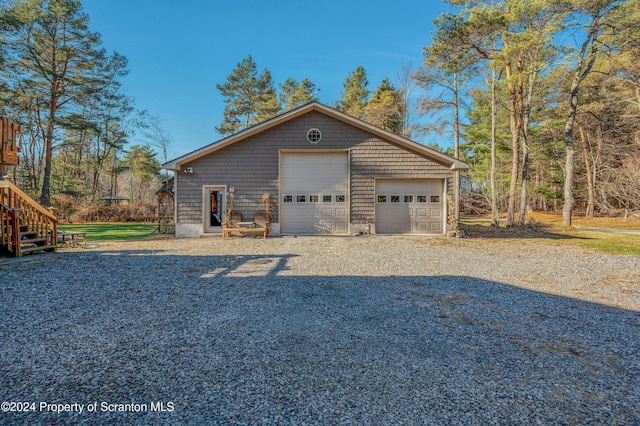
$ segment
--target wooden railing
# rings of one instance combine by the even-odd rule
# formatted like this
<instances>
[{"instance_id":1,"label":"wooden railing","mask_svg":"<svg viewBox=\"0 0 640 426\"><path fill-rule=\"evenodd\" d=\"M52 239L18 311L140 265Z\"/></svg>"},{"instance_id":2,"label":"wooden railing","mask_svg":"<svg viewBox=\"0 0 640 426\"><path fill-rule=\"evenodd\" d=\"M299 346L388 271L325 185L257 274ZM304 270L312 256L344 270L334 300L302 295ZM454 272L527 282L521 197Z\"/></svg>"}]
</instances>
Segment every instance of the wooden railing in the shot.
<instances>
[{"instance_id":1,"label":"wooden railing","mask_svg":"<svg viewBox=\"0 0 640 426\"><path fill-rule=\"evenodd\" d=\"M21 231L35 233L41 238L46 238L46 245L55 248L57 243L57 219L53 213L40 205L29 196L8 180L0 180L0 227L2 246L12 256L21 257L20 236Z\"/></svg>"},{"instance_id":2,"label":"wooden railing","mask_svg":"<svg viewBox=\"0 0 640 426\"><path fill-rule=\"evenodd\" d=\"M20 236L19 229L19 209L15 208L14 210L3 203L0 203L0 248L6 252L5 254L15 255L19 253L19 240Z\"/></svg>"}]
</instances>

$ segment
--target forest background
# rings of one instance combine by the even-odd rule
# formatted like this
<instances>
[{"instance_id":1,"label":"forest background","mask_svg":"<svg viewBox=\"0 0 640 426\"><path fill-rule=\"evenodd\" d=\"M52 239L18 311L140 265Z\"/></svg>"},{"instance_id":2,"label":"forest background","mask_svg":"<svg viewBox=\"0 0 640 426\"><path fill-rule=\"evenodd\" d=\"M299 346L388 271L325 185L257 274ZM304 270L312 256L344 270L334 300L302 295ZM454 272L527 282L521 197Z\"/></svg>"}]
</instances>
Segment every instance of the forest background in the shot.
<instances>
[{"instance_id":1,"label":"forest background","mask_svg":"<svg viewBox=\"0 0 640 426\"><path fill-rule=\"evenodd\" d=\"M461 208L469 213L490 214L495 225L499 214L506 214L507 225L525 224L529 210L563 211L563 222L570 225L574 209L585 215L637 214L640 202L640 0L550 1L545 0L495 1L450 0L451 9L433 22L431 43L423 49L424 62L415 68L409 62L394 75L370 86L365 68L357 65L345 78L340 97L331 106L348 114L422 143L435 134L452 142L446 152L470 163L470 171L461 177ZM169 177L159 166L169 159L173 142L160 117L137 108L122 86L129 67L125 56L106 51L78 0L1 0L0 7L0 114L15 119L24 129L20 166L5 168L4 173L43 205L55 205L62 220L141 219L150 216L157 200L155 194ZM225 81L215 85L225 102L224 116L211 122L223 137L316 99L319 88L303 75L277 82L249 55L237 63ZM127 197L126 207L105 206L105 197ZM144 144L131 144L134 135L143 136Z\"/></svg>"}]
</instances>

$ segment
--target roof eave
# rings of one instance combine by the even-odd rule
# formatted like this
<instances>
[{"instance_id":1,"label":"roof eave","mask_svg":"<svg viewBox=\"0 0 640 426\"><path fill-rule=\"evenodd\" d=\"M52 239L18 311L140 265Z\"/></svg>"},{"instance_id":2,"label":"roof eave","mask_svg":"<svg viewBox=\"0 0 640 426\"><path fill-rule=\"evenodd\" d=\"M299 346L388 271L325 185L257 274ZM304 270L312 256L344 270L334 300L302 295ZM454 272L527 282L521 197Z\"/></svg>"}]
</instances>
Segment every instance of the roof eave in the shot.
<instances>
[{"instance_id":1,"label":"roof eave","mask_svg":"<svg viewBox=\"0 0 640 426\"><path fill-rule=\"evenodd\" d=\"M451 170L466 170L470 167L464 162L386 130L377 127L339 111L316 102L312 102L237 133L177 158L162 165L163 169L175 171L180 171L181 165L191 162L241 140L249 137L311 111L318 111L388 140L392 141L406 148L423 153L449 166Z\"/></svg>"},{"instance_id":2,"label":"roof eave","mask_svg":"<svg viewBox=\"0 0 640 426\"><path fill-rule=\"evenodd\" d=\"M450 165L450 170L465 170L469 169L468 164L455 158L399 135L389 131L380 128L334 109L319 104L327 114L344 122L348 122L361 129L379 136L385 139L393 141L405 147L415 151L422 152L432 157L441 161L445 164Z\"/></svg>"},{"instance_id":3,"label":"roof eave","mask_svg":"<svg viewBox=\"0 0 640 426\"><path fill-rule=\"evenodd\" d=\"M207 155L234 143L259 133L270 128L290 120L300 115L304 114L316 104L314 102L295 109L273 118L215 142L204 147L186 154L160 166L164 169L175 171L179 171L181 165L195 160L203 156Z\"/></svg>"}]
</instances>

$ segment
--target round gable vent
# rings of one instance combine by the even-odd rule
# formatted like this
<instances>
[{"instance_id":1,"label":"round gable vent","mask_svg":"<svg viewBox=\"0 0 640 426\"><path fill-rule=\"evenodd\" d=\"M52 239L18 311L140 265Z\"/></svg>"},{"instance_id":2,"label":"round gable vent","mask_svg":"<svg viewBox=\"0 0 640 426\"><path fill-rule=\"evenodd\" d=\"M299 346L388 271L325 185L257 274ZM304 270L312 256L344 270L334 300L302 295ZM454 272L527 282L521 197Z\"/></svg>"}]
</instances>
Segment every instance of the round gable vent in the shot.
<instances>
[{"instance_id":1,"label":"round gable vent","mask_svg":"<svg viewBox=\"0 0 640 426\"><path fill-rule=\"evenodd\" d=\"M307 133L307 140L311 143L315 144L319 142L320 142L321 138L322 138L322 134L319 129L315 128L311 128Z\"/></svg>"}]
</instances>

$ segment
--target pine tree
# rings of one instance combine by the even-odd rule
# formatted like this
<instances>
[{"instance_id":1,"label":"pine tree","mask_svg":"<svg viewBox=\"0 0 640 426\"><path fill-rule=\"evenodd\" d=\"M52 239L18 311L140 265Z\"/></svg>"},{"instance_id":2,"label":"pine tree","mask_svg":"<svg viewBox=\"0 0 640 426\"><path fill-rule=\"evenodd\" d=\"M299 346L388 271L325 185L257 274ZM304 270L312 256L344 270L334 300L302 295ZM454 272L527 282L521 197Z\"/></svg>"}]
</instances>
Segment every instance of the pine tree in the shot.
<instances>
[{"instance_id":1,"label":"pine tree","mask_svg":"<svg viewBox=\"0 0 640 426\"><path fill-rule=\"evenodd\" d=\"M381 84L375 90L365 107L365 114L364 119L371 124L398 134L401 134L403 130L403 118L405 114L405 107L401 93L397 91L388 78L384 78Z\"/></svg>"},{"instance_id":2,"label":"pine tree","mask_svg":"<svg viewBox=\"0 0 640 426\"><path fill-rule=\"evenodd\" d=\"M564 130L565 152L565 173L564 188L563 225L572 226L572 216L575 203L574 194L574 164L575 160L574 131L575 121L579 102L579 93L581 84L591 71L597 58L603 49L602 38L604 29L611 24L610 17L616 15L612 13L621 2L617 0L604 0L600 2L581 1L577 9L589 19L586 29L586 34L578 54L569 94L570 96L568 112Z\"/></svg>"},{"instance_id":3,"label":"pine tree","mask_svg":"<svg viewBox=\"0 0 640 426\"><path fill-rule=\"evenodd\" d=\"M222 123L215 129L222 135L229 135L245 129L251 126L273 117L279 113L280 107L270 72L266 68L258 75L257 66L250 55L239 63L229 76L224 84L217 84L216 87L224 97L225 107Z\"/></svg>"},{"instance_id":4,"label":"pine tree","mask_svg":"<svg viewBox=\"0 0 640 426\"><path fill-rule=\"evenodd\" d=\"M288 108L289 101L297 89L299 84L295 78L289 77L283 83L279 84L279 100L285 111L286 111L292 108Z\"/></svg>"},{"instance_id":5,"label":"pine tree","mask_svg":"<svg viewBox=\"0 0 640 426\"><path fill-rule=\"evenodd\" d=\"M4 70L10 82L11 97L16 109L27 107L39 135L43 139L44 151L44 167L39 202L44 205L49 205L53 153L62 115L83 98L99 92L109 85L114 79L127 73L123 67L112 67L105 63L122 58L109 58L101 45L100 35L89 30L88 25L89 17L83 13L81 3L76 0L25 0L2 7L0 17L5 38L6 66Z\"/></svg>"},{"instance_id":6,"label":"pine tree","mask_svg":"<svg viewBox=\"0 0 640 426\"><path fill-rule=\"evenodd\" d=\"M280 101L285 111L287 111L298 107L310 102L318 101L317 97L315 96L316 88L314 84L306 78L299 83L294 78L288 78L285 83L280 85Z\"/></svg>"},{"instance_id":7,"label":"pine tree","mask_svg":"<svg viewBox=\"0 0 640 426\"><path fill-rule=\"evenodd\" d=\"M142 185L158 178L161 167L156 158L156 154L149 145L135 145L130 147L125 157L121 162L119 166L124 170L130 171L129 179L130 201L133 204L140 201L142 197L142 193L141 189Z\"/></svg>"},{"instance_id":8,"label":"pine tree","mask_svg":"<svg viewBox=\"0 0 640 426\"><path fill-rule=\"evenodd\" d=\"M354 117L361 119L364 117L366 102L369 95L369 91L367 88L368 82L365 69L361 66L359 66L345 78L343 85L343 89L341 93L341 99L335 103L336 108L341 111Z\"/></svg>"}]
</instances>

